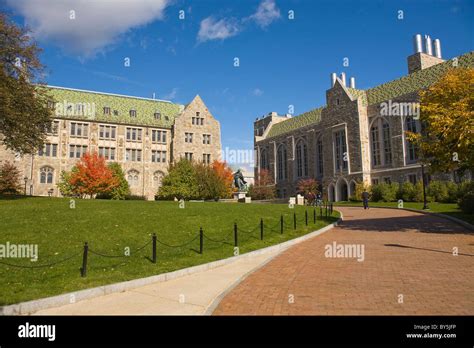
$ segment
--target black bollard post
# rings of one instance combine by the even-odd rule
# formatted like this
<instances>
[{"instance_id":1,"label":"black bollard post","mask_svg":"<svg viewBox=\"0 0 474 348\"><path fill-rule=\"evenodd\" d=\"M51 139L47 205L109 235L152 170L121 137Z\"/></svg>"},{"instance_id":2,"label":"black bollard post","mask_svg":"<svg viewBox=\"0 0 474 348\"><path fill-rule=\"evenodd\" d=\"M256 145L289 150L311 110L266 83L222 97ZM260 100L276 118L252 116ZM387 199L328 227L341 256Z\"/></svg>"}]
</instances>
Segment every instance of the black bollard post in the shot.
<instances>
[{"instance_id":1,"label":"black bollard post","mask_svg":"<svg viewBox=\"0 0 474 348\"><path fill-rule=\"evenodd\" d=\"M284 227L283 215L281 215L280 220L280 233L283 234L283 225Z\"/></svg>"},{"instance_id":2,"label":"black bollard post","mask_svg":"<svg viewBox=\"0 0 474 348\"><path fill-rule=\"evenodd\" d=\"M88 249L88 242L85 242L83 252L83 259L81 271L81 277L86 277L87 273L87 267Z\"/></svg>"},{"instance_id":3,"label":"black bollard post","mask_svg":"<svg viewBox=\"0 0 474 348\"><path fill-rule=\"evenodd\" d=\"M305 223L307 227L308 225L308 213L306 209L305 211Z\"/></svg>"},{"instance_id":4,"label":"black bollard post","mask_svg":"<svg viewBox=\"0 0 474 348\"><path fill-rule=\"evenodd\" d=\"M203 254L203 230L201 226L200 229L200 254Z\"/></svg>"},{"instance_id":5,"label":"black bollard post","mask_svg":"<svg viewBox=\"0 0 474 348\"><path fill-rule=\"evenodd\" d=\"M156 238L157 238L155 233L154 232L152 239L152 262L155 263L156 263L157 256L156 253L156 242L157 242Z\"/></svg>"},{"instance_id":6,"label":"black bollard post","mask_svg":"<svg viewBox=\"0 0 474 348\"><path fill-rule=\"evenodd\" d=\"M234 246L237 247L238 245L238 233L237 224L235 221L234 226Z\"/></svg>"},{"instance_id":7,"label":"black bollard post","mask_svg":"<svg viewBox=\"0 0 474 348\"><path fill-rule=\"evenodd\" d=\"M264 227L263 220L261 217L260 224L260 239L263 240L264 234Z\"/></svg>"},{"instance_id":8,"label":"black bollard post","mask_svg":"<svg viewBox=\"0 0 474 348\"><path fill-rule=\"evenodd\" d=\"M295 231L296 229L296 213L294 213L293 218L294 226Z\"/></svg>"},{"instance_id":9,"label":"black bollard post","mask_svg":"<svg viewBox=\"0 0 474 348\"><path fill-rule=\"evenodd\" d=\"M316 208L314 208L313 213L313 223L316 224L316 214L317 216L316 212Z\"/></svg>"}]
</instances>

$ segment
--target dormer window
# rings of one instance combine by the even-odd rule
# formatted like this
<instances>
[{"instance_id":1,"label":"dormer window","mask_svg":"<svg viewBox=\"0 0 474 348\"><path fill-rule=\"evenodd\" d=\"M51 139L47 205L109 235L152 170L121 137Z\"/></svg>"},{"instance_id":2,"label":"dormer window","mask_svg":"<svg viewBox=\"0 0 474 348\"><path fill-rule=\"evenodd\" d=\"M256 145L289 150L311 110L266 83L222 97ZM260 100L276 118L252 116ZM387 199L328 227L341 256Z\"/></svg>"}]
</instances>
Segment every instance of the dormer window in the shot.
<instances>
[{"instance_id":1,"label":"dormer window","mask_svg":"<svg viewBox=\"0 0 474 348\"><path fill-rule=\"evenodd\" d=\"M136 118L137 114L136 110L130 110L130 117L135 118Z\"/></svg>"},{"instance_id":2,"label":"dormer window","mask_svg":"<svg viewBox=\"0 0 474 348\"><path fill-rule=\"evenodd\" d=\"M110 107L104 107L103 110L104 115L110 115L111 111Z\"/></svg>"},{"instance_id":3,"label":"dormer window","mask_svg":"<svg viewBox=\"0 0 474 348\"><path fill-rule=\"evenodd\" d=\"M161 120L161 113L157 112L154 113L154 118L157 120Z\"/></svg>"},{"instance_id":4,"label":"dormer window","mask_svg":"<svg viewBox=\"0 0 474 348\"><path fill-rule=\"evenodd\" d=\"M168 121L169 119L169 117L168 116L164 116L165 120Z\"/></svg>"},{"instance_id":5,"label":"dormer window","mask_svg":"<svg viewBox=\"0 0 474 348\"><path fill-rule=\"evenodd\" d=\"M113 113L115 116L118 116L119 114L118 110L114 110Z\"/></svg>"},{"instance_id":6,"label":"dormer window","mask_svg":"<svg viewBox=\"0 0 474 348\"><path fill-rule=\"evenodd\" d=\"M47 102L47 107L50 109L54 110L55 108L55 102L50 100L50 101Z\"/></svg>"}]
</instances>

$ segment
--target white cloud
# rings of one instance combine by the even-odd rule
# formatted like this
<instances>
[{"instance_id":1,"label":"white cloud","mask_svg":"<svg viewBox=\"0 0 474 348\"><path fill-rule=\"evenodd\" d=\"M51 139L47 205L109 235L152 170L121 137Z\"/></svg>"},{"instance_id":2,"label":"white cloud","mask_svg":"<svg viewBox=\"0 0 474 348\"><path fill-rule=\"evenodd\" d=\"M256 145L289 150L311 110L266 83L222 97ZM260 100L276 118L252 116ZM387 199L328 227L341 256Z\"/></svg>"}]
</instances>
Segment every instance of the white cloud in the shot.
<instances>
[{"instance_id":1,"label":"white cloud","mask_svg":"<svg viewBox=\"0 0 474 348\"><path fill-rule=\"evenodd\" d=\"M263 95L264 93L264 91L258 88L255 88L252 92L253 95L258 97Z\"/></svg>"},{"instance_id":2,"label":"white cloud","mask_svg":"<svg viewBox=\"0 0 474 348\"><path fill-rule=\"evenodd\" d=\"M85 57L91 56L115 43L120 36L132 28L144 25L158 19L162 19L164 10L169 4L170 0L73 0L6 0L7 4L25 18L25 22L32 30L35 37L40 40L47 40L61 47L65 52ZM71 11L74 11L75 19L71 19Z\"/></svg>"},{"instance_id":3,"label":"white cloud","mask_svg":"<svg viewBox=\"0 0 474 348\"><path fill-rule=\"evenodd\" d=\"M172 100L176 98L178 92L178 88L176 87L174 88L167 94L163 96L163 99L166 100Z\"/></svg>"},{"instance_id":4,"label":"white cloud","mask_svg":"<svg viewBox=\"0 0 474 348\"><path fill-rule=\"evenodd\" d=\"M250 22L254 22L262 28L265 28L280 17L280 11L276 5L275 0L262 0L260 3L255 13L240 20L233 18L225 18L218 20L212 16L208 17L201 21L200 28L197 39L198 43L213 40L223 40L235 36L245 29L246 25Z\"/></svg>"},{"instance_id":5,"label":"white cloud","mask_svg":"<svg viewBox=\"0 0 474 348\"><path fill-rule=\"evenodd\" d=\"M271 24L274 21L280 18L280 11L276 5L275 0L263 0L259 5L257 10L254 14L249 17L249 19L254 20L260 27L264 28Z\"/></svg>"},{"instance_id":6,"label":"white cloud","mask_svg":"<svg viewBox=\"0 0 474 348\"><path fill-rule=\"evenodd\" d=\"M200 26L198 34L198 42L203 42L211 40L223 40L230 37L234 36L238 34L240 30L238 22L232 18L225 18L218 20L214 19L212 16L208 17L201 21Z\"/></svg>"}]
</instances>

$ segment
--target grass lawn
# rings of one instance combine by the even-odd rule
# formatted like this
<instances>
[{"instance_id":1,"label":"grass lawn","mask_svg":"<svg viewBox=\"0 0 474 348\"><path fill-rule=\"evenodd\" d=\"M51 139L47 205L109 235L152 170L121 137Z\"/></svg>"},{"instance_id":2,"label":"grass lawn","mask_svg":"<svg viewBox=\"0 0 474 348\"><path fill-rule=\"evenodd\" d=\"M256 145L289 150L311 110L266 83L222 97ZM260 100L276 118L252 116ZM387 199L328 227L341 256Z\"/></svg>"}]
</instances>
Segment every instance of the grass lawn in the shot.
<instances>
[{"instance_id":1,"label":"grass lawn","mask_svg":"<svg viewBox=\"0 0 474 348\"><path fill-rule=\"evenodd\" d=\"M39 256L37 263L26 259L9 258L0 260L14 265L44 265L75 255L66 262L46 268L25 269L0 264L0 305L10 304L158 274L233 256L233 222L237 221L239 232L239 242L240 254L285 241L318 229L337 220L337 211L326 221L320 220L318 215L317 223L313 224L313 209L308 207L309 226L304 225L305 207L297 206L293 209L281 204L187 203L184 209L180 209L177 202L119 201L93 200L77 200L75 209L70 208L69 199L28 197L15 199L0 199L0 244L38 244ZM224 244L204 239L204 253L199 255L199 237L188 245L178 248L171 248L157 243L157 264L150 262L152 243L139 251L133 252L150 241L154 232L159 240L170 245L182 244L198 236L200 226L204 231L205 235L212 239L229 241ZM88 274L84 279L80 275L83 245L87 240L91 251L112 255L123 255L126 247L131 249L130 257L101 257L90 252L88 260ZM264 225L275 228L272 233L266 226L263 242L260 239L260 218L264 219ZM283 214L286 227L281 235L279 224L281 214ZM293 230L293 212L297 214L297 230Z\"/></svg>"},{"instance_id":2,"label":"grass lawn","mask_svg":"<svg viewBox=\"0 0 474 348\"><path fill-rule=\"evenodd\" d=\"M458 207L456 203L428 203L429 210L426 211L431 212L439 213L447 215L463 220L471 224L474 224L474 214L469 214L463 213ZM376 207L398 207L398 202L369 202L369 206ZM404 202L403 207L408 208L422 210L423 206L423 203L413 202ZM338 202L334 205L345 206L363 206L361 202Z\"/></svg>"}]
</instances>

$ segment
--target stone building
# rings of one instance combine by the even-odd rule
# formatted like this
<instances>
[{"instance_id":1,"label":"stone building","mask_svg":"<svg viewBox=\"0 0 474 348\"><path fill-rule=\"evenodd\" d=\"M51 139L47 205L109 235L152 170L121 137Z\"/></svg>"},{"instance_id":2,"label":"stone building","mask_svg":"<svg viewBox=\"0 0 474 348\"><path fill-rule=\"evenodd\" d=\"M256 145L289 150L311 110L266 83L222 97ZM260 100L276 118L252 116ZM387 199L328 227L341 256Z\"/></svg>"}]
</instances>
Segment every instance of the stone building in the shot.
<instances>
[{"instance_id":1,"label":"stone building","mask_svg":"<svg viewBox=\"0 0 474 348\"><path fill-rule=\"evenodd\" d=\"M48 107L53 109L54 119L44 147L33 155L20 156L0 145L0 162L8 160L14 163L19 169L24 180L26 194L61 196L57 186L61 172L70 170L85 152L97 152L108 161L120 163L130 185L131 193L153 200L170 163L181 157L209 163L220 158L221 152L220 125L210 112L200 97L196 96L188 105L175 104L167 101L58 87L48 86L51 97Z\"/></svg>"},{"instance_id":2,"label":"stone building","mask_svg":"<svg viewBox=\"0 0 474 348\"><path fill-rule=\"evenodd\" d=\"M447 61L442 59L440 42L425 35L423 51L421 34L414 37L414 53L408 57L408 75L366 90L356 89L354 77L347 86L345 73L339 77L331 73L331 86L326 92L326 105L294 117L289 115L281 116L274 112L254 121L254 145L257 158L255 172L256 177L262 168L270 171L274 177L279 198L296 194L297 181L304 178L316 178L320 184L324 197L332 201L346 200L354 194L357 181L371 184L410 181L414 183L421 179L421 166L419 162L416 149L405 137L405 130L420 132L418 91L426 88L438 80L440 76L452 67L474 67L474 53L470 52Z\"/></svg>"}]
</instances>

